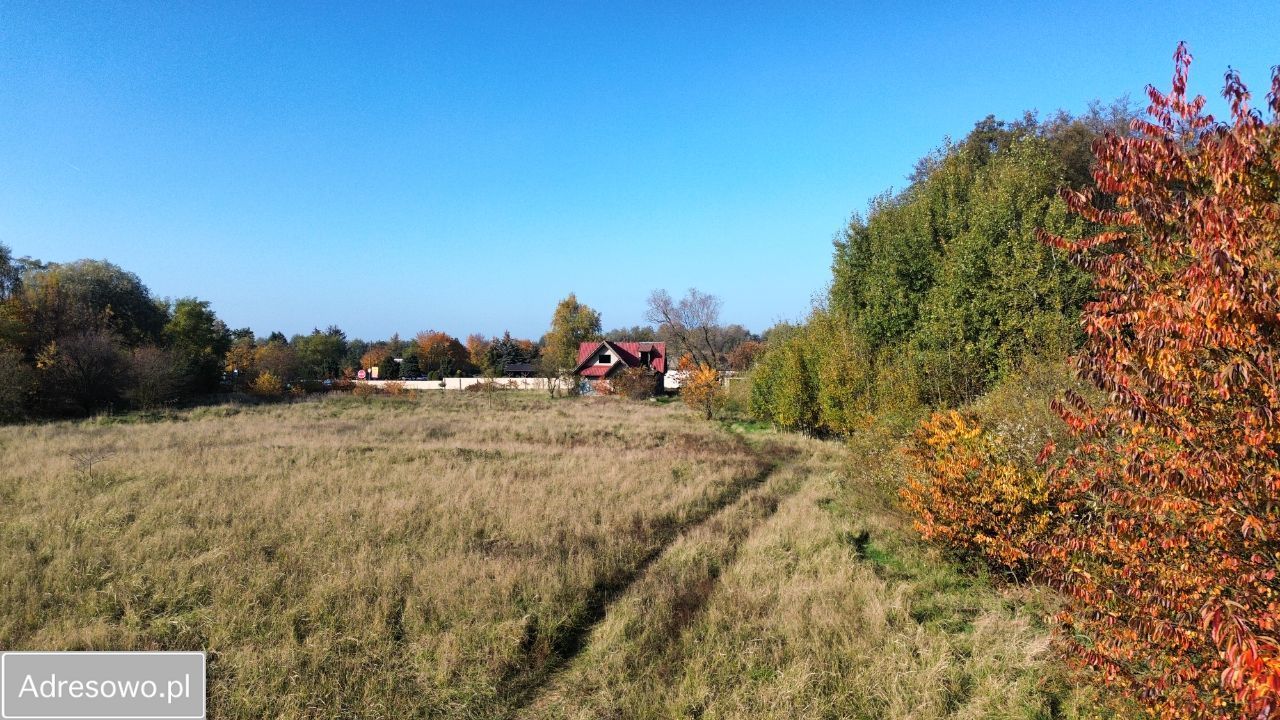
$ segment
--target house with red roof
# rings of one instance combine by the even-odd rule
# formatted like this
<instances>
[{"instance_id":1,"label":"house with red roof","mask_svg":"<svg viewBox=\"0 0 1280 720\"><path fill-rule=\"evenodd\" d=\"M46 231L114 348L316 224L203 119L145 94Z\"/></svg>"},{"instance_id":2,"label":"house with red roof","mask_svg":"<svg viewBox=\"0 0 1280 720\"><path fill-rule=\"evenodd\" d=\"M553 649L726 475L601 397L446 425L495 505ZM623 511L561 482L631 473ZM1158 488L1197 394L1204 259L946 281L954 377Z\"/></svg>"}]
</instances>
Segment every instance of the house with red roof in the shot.
<instances>
[{"instance_id":1,"label":"house with red roof","mask_svg":"<svg viewBox=\"0 0 1280 720\"><path fill-rule=\"evenodd\" d=\"M577 365L574 369L574 373L588 383L606 379L627 368L648 368L654 375L657 392L661 391L663 378L667 371L666 342L632 342L594 341L580 343Z\"/></svg>"}]
</instances>

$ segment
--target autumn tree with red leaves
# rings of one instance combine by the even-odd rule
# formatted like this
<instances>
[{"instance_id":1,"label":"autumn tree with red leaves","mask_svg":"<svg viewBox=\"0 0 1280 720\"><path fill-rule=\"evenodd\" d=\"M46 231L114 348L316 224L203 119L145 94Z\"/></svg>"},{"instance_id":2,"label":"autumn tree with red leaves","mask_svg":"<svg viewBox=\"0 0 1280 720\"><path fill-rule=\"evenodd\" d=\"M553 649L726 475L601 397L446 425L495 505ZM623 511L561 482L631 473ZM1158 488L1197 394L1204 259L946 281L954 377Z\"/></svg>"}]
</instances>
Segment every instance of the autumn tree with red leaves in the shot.
<instances>
[{"instance_id":1,"label":"autumn tree with red leaves","mask_svg":"<svg viewBox=\"0 0 1280 720\"><path fill-rule=\"evenodd\" d=\"M1108 230L1078 241L1044 235L1093 276L1096 299L1084 311L1085 344L1075 360L1079 372L1107 395L1095 406L1072 394L1057 408L1081 443L1056 465L1051 477L1071 490L1058 506L1056 533L1031 549L1045 577L1072 600L1061 616L1070 656L1101 672L1106 682L1161 718L1280 718L1280 346L1280 68L1273 71L1267 119L1250 107L1250 95L1234 70L1227 72L1223 94L1230 106L1230 123L1220 123L1204 112L1205 98L1186 96L1191 54L1180 44L1170 94L1148 87L1150 120L1134 120L1131 135L1110 135L1095 143L1097 198L1088 193L1068 193L1071 209Z\"/></svg>"}]
</instances>

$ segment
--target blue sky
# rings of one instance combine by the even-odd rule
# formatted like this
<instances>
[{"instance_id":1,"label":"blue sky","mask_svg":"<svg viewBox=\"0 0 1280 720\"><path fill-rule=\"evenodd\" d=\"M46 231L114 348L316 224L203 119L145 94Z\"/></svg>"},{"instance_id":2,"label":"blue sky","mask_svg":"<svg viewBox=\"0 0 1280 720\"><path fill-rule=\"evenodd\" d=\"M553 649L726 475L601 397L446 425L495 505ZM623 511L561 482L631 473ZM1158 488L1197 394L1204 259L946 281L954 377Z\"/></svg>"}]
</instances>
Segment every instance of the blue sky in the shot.
<instances>
[{"instance_id":1,"label":"blue sky","mask_svg":"<svg viewBox=\"0 0 1280 720\"><path fill-rule=\"evenodd\" d=\"M602 312L606 328L640 323L649 290L695 287L724 299L724 320L761 330L777 320L801 317L828 279L831 236L874 195L902 184L917 158L988 114L1012 118L1025 109L1083 111L1089 100L1141 95L1147 82L1167 88L1174 44L1185 38L1195 55L1192 88L1216 99L1226 67L1233 64L1260 97L1280 56L1280 3L939 3L351 3L57 3L9 1L0 4L0 240L19 254L55 261L103 257L137 273L157 295L206 298L230 325L293 333L337 323L352 336L371 338L428 329L537 337L546 330L555 302L571 291Z\"/></svg>"}]
</instances>

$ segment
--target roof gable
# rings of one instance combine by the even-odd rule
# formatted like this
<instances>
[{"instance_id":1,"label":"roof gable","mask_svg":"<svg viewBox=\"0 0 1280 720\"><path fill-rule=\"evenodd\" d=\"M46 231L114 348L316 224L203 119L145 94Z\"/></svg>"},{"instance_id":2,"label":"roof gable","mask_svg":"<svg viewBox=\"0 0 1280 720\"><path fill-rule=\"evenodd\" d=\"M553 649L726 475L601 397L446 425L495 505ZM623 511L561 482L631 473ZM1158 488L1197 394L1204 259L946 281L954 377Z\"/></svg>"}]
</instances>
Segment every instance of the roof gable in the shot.
<instances>
[{"instance_id":1,"label":"roof gable","mask_svg":"<svg viewBox=\"0 0 1280 720\"><path fill-rule=\"evenodd\" d=\"M649 353L649 366L658 373L666 372L666 361L665 342L617 342L604 340L579 343L578 364L574 369L575 373L582 374L594 364L593 360L602 352L609 351L614 359L605 374L612 371L615 366L622 364L628 367L640 367L644 365L641 359L641 353Z\"/></svg>"}]
</instances>

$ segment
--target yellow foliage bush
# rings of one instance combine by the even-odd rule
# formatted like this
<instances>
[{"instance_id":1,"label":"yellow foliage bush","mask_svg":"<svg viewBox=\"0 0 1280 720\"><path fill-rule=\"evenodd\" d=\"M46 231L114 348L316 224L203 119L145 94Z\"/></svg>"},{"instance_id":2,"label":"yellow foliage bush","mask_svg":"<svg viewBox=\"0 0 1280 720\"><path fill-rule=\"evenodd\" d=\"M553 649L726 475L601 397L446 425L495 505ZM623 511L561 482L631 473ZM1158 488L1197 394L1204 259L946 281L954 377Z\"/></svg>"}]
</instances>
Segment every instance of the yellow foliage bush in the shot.
<instances>
[{"instance_id":1,"label":"yellow foliage bush","mask_svg":"<svg viewBox=\"0 0 1280 720\"><path fill-rule=\"evenodd\" d=\"M725 399L725 392L721 382L719 372L708 364L695 365L687 356L680 361L679 368L684 374L680 390L681 397L687 406L701 413L708 420L713 419L716 410L723 406Z\"/></svg>"},{"instance_id":2,"label":"yellow foliage bush","mask_svg":"<svg viewBox=\"0 0 1280 720\"><path fill-rule=\"evenodd\" d=\"M259 397L270 398L278 398L282 396L284 392L284 385L281 379L276 375L269 371L264 371L258 375L250 385L249 389L252 394Z\"/></svg>"},{"instance_id":3,"label":"yellow foliage bush","mask_svg":"<svg viewBox=\"0 0 1280 720\"><path fill-rule=\"evenodd\" d=\"M915 469L899 493L904 506L915 515L915 526L925 539L939 542L966 559L980 560L1021 577L1029 573L1030 548L1048 533L1054 494L1048 474L1027 471L1009 458L999 442L973 419L954 411L934 414L919 426L908 449Z\"/></svg>"}]
</instances>

